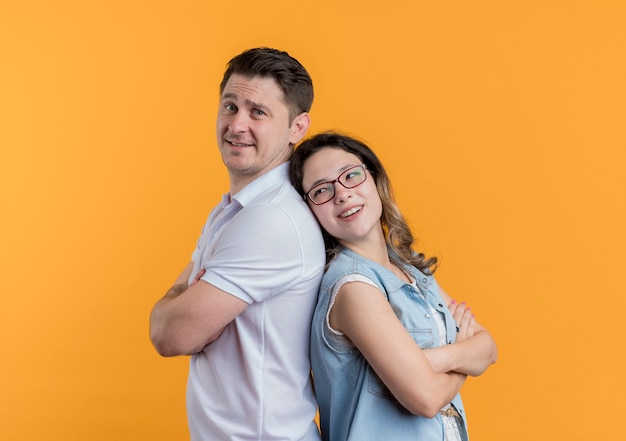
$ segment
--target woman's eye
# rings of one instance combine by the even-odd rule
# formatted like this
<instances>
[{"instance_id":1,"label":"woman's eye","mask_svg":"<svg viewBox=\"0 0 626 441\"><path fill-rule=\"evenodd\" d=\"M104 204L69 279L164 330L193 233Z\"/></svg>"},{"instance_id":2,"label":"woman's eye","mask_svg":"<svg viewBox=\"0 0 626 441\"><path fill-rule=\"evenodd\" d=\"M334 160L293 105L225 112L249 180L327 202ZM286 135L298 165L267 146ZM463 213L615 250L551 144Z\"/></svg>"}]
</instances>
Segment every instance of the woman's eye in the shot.
<instances>
[{"instance_id":1,"label":"woman's eye","mask_svg":"<svg viewBox=\"0 0 626 441\"><path fill-rule=\"evenodd\" d=\"M346 182L347 181L357 178L361 175L361 172L359 171L352 171L345 175Z\"/></svg>"},{"instance_id":2,"label":"woman's eye","mask_svg":"<svg viewBox=\"0 0 626 441\"><path fill-rule=\"evenodd\" d=\"M327 188L323 187L317 189L315 189L313 193L313 196L316 197L327 191Z\"/></svg>"}]
</instances>

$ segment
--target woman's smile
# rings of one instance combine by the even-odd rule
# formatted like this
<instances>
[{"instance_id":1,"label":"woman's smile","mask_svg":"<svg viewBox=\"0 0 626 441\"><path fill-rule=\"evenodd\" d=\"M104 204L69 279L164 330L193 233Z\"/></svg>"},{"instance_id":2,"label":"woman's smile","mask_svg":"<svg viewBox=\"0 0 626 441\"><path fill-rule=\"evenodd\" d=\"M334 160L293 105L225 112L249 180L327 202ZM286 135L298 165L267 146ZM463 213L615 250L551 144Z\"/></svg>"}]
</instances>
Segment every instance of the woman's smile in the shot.
<instances>
[{"instance_id":1,"label":"woman's smile","mask_svg":"<svg viewBox=\"0 0 626 441\"><path fill-rule=\"evenodd\" d=\"M339 217L343 219L348 218L348 217L353 215L356 213L360 212L363 207L361 204L360 206L354 207L347 210L339 214Z\"/></svg>"}]
</instances>

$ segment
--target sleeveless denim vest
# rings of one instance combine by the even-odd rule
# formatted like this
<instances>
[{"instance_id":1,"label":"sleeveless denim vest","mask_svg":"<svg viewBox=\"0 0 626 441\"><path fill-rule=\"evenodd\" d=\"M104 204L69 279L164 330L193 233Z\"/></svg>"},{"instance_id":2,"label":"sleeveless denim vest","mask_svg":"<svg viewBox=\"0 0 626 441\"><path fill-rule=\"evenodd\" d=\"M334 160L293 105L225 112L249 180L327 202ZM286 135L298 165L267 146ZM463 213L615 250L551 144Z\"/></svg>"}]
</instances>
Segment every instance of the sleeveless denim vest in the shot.
<instances>
[{"instance_id":1,"label":"sleeveless denim vest","mask_svg":"<svg viewBox=\"0 0 626 441\"><path fill-rule=\"evenodd\" d=\"M439 289L434 277L423 274L414 267L405 265L404 269L415 279L419 293L411 284L407 284L385 268L347 249L343 249L341 253L331 262L322 282L312 325L311 342L311 356L316 394L320 408L320 424L324 441L398 441L403 440L440 441L444 439L442 416L438 414L432 418L414 415L400 405L360 353L345 337L337 335L329 328L327 320L329 305L334 287L340 279L351 274L362 275L375 283L388 300L398 318L418 345L424 349L438 346L439 335L435 320L427 303L445 316L448 344L456 340L456 324L439 293ZM452 403L462 418L461 435L463 440L468 441L464 406L458 393Z\"/></svg>"}]
</instances>

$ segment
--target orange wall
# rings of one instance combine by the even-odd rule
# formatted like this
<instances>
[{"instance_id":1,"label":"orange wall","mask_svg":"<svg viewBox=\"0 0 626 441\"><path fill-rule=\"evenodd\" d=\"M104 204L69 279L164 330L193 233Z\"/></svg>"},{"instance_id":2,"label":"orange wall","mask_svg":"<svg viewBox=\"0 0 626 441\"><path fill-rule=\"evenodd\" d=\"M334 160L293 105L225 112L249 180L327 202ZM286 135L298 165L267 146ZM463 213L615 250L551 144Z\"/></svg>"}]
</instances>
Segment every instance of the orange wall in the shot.
<instances>
[{"instance_id":1,"label":"orange wall","mask_svg":"<svg viewBox=\"0 0 626 441\"><path fill-rule=\"evenodd\" d=\"M464 391L472 438L483 441L616 439L623 433L618 421L624 387L621 358L625 329L620 315L625 309L624 259L626 214L625 153L626 79L626 7L622 1L400 1L366 7L362 1L270 2L230 2L184 1L21 1L0 5L0 288L3 294L0 309L0 440L170 440L187 438L184 404L187 358L161 359L150 346L147 330L149 310L186 264L208 211L228 185L213 139L218 86L226 60L246 48L264 44L289 51L308 67L316 85L312 132L335 128L359 135L375 147L393 175L397 197L425 251L442 257L438 280L452 295L468 301L499 343L500 361L482 378L469 380Z\"/></svg>"}]
</instances>

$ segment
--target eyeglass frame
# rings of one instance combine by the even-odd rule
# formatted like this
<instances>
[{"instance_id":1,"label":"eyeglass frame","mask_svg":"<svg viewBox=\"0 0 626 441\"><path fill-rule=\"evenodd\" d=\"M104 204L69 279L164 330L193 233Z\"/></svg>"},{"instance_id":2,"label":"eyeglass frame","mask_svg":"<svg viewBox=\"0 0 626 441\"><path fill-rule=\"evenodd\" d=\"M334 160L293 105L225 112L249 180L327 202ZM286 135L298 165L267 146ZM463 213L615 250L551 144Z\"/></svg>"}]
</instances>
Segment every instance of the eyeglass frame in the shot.
<instances>
[{"instance_id":1,"label":"eyeglass frame","mask_svg":"<svg viewBox=\"0 0 626 441\"><path fill-rule=\"evenodd\" d=\"M315 185L310 189L303 194L305 201L308 199L310 201L315 205L322 205L329 202L334 199L336 195L335 184L337 183L341 184L344 188L349 189L355 188L364 183L367 179L367 167L365 163L353 166L341 172L337 178L331 181L327 181L321 182ZM332 184L333 192L332 196L327 200L323 202L319 203L315 202L310 195L311 191L324 184ZM356 185L349 187L340 181L341 177L355 168L362 168L364 172L364 179Z\"/></svg>"}]
</instances>

